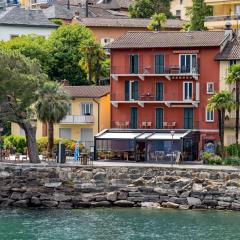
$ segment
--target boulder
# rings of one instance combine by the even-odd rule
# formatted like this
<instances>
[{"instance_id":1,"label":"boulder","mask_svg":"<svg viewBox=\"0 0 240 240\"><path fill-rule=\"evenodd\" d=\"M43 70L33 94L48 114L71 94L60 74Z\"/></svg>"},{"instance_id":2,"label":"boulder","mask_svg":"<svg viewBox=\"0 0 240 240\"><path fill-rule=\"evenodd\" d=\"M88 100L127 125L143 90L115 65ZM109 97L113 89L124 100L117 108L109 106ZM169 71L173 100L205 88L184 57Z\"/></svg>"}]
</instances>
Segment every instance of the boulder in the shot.
<instances>
[{"instance_id":1,"label":"boulder","mask_svg":"<svg viewBox=\"0 0 240 240\"><path fill-rule=\"evenodd\" d=\"M202 185L203 184L200 184L194 183L192 187L192 191L195 192L202 192L204 189Z\"/></svg>"},{"instance_id":2,"label":"boulder","mask_svg":"<svg viewBox=\"0 0 240 240\"><path fill-rule=\"evenodd\" d=\"M191 197L187 197L187 203L190 207L191 206L201 205L201 200L198 198Z\"/></svg>"},{"instance_id":3,"label":"boulder","mask_svg":"<svg viewBox=\"0 0 240 240\"><path fill-rule=\"evenodd\" d=\"M15 200L9 199L2 201L0 205L0 207L4 207L2 208L7 207L11 206L14 201Z\"/></svg>"},{"instance_id":4,"label":"boulder","mask_svg":"<svg viewBox=\"0 0 240 240\"><path fill-rule=\"evenodd\" d=\"M230 202L218 201L218 204L220 207L227 208L231 206L231 203Z\"/></svg>"},{"instance_id":5,"label":"boulder","mask_svg":"<svg viewBox=\"0 0 240 240\"><path fill-rule=\"evenodd\" d=\"M30 202L26 199L24 200L20 200L15 202L14 201L12 205L15 207L23 208L27 208L28 206L28 202Z\"/></svg>"},{"instance_id":6,"label":"boulder","mask_svg":"<svg viewBox=\"0 0 240 240\"><path fill-rule=\"evenodd\" d=\"M119 200L115 202L114 201L114 205L118 206L119 207L133 207L134 205L134 203L130 201L124 200Z\"/></svg>"},{"instance_id":7,"label":"boulder","mask_svg":"<svg viewBox=\"0 0 240 240\"><path fill-rule=\"evenodd\" d=\"M58 206L58 208L65 209L71 209L72 207L72 203L70 202L60 202Z\"/></svg>"},{"instance_id":8,"label":"boulder","mask_svg":"<svg viewBox=\"0 0 240 240\"><path fill-rule=\"evenodd\" d=\"M179 209L186 210L190 208L190 206L188 205L179 205Z\"/></svg>"},{"instance_id":9,"label":"boulder","mask_svg":"<svg viewBox=\"0 0 240 240\"><path fill-rule=\"evenodd\" d=\"M171 202L176 203L180 205L184 205L187 204L187 199L185 198L171 197L171 199L170 197L168 201Z\"/></svg>"},{"instance_id":10,"label":"boulder","mask_svg":"<svg viewBox=\"0 0 240 240\"><path fill-rule=\"evenodd\" d=\"M117 201L117 192L111 192L107 193L107 200L109 201L113 201L111 202Z\"/></svg>"},{"instance_id":11,"label":"boulder","mask_svg":"<svg viewBox=\"0 0 240 240\"><path fill-rule=\"evenodd\" d=\"M0 178L4 178L2 179L6 178L10 178L8 177L12 176L12 174L6 171L0 171Z\"/></svg>"},{"instance_id":12,"label":"boulder","mask_svg":"<svg viewBox=\"0 0 240 240\"><path fill-rule=\"evenodd\" d=\"M160 208L160 204L155 202L142 202L141 205L141 207L146 208Z\"/></svg>"},{"instance_id":13,"label":"boulder","mask_svg":"<svg viewBox=\"0 0 240 240\"><path fill-rule=\"evenodd\" d=\"M42 201L42 205L49 208L53 208L58 206L58 202L56 201Z\"/></svg>"},{"instance_id":14,"label":"boulder","mask_svg":"<svg viewBox=\"0 0 240 240\"><path fill-rule=\"evenodd\" d=\"M217 200L208 200L204 199L202 203L204 205L210 206L214 207L218 205L218 204Z\"/></svg>"},{"instance_id":15,"label":"boulder","mask_svg":"<svg viewBox=\"0 0 240 240\"><path fill-rule=\"evenodd\" d=\"M81 179L87 180L91 180L93 176L93 173L89 171L82 171L78 174Z\"/></svg>"},{"instance_id":16,"label":"boulder","mask_svg":"<svg viewBox=\"0 0 240 240\"><path fill-rule=\"evenodd\" d=\"M179 206L180 205L172 202L163 202L162 205L163 207L170 208L178 208Z\"/></svg>"},{"instance_id":17,"label":"boulder","mask_svg":"<svg viewBox=\"0 0 240 240\"><path fill-rule=\"evenodd\" d=\"M90 202L84 202L78 201L80 202L74 202L74 207L79 208L88 208L92 205L91 204Z\"/></svg>"},{"instance_id":18,"label":"boulder","mask_svg":"<svg viewBox=\"0 0 240 240\"><path fill-rule=\"evenodd\" d=\"M57 188L61 186L62 184L62 182L48 182L50 183L45 183L44 186L48 188Z\"/></svg>"},{"instance_id":19,"label":"boulder","mask_svg":"<svg viewBox=\"0 0 240 240\"><path fill-rule=\"evenodd\" d=\"M18 192L13 192L10 198L14 200L21 200L22 198L22 193Z\"/></svg>"},{"instance_id":20,"label":"boulder","mask_svg":"<svg viewBox=\"0 0 240 240\"><path fill-rule=\"evenodd\" d=\"M66 194L60 193L55 193L52 198L51 200L57 201L60 202L64 202L71 201L71 197L69 196L64 195Z\"/></svg>"},{"instance_id":21,"label":"boulder","mask_svg":"<svg viewBox=\"0 0 240 240\"><path fill-rule=\"evenodd\" d=\"M125 192L122 191L118 193L117 199L120 200L126 200L128 196L128 194L129 193Z\"/></svg>"},{"instance_id":22,"label":"boulder","mask_svg":"<svg viewBox=\"0 0 240 240\"><path fill-rule=\"evenodd\" d=\"M240 210L240 204L238 203L233 202L231 205L231 209L236 210Z\"/></svg>"},{"instance_id":23,"label":"boulder","mask_svg":"<svg viewBox=\"0 0 240 240\"><path fill-rule=\"evenodd\" d=\"M93 207L111 207L111 203L108 201L101 201L99 202L92 202L91 205Z\"/></svg>"},{"instance_id":24,"label":"boulder","mask_svg":"<svg viewBox=\"0 0 240 240\"><path fill-rule=\"evenodd\" d=\"M41 202L39 198L37 197L32 197L31 200L31 204L35 206L37 206L41 205Z\"/></svg>"},{"instance_id":25,"label":"boulder","mask_svg":"<svg viewBox=\"0 0 240 240\"><path fill-rule=\"evenodd\" d=\"M93 177L94 180L99 181L105 181L106 179L106 173L104 172L97 172Z\"/></svg>"}]
</instances>

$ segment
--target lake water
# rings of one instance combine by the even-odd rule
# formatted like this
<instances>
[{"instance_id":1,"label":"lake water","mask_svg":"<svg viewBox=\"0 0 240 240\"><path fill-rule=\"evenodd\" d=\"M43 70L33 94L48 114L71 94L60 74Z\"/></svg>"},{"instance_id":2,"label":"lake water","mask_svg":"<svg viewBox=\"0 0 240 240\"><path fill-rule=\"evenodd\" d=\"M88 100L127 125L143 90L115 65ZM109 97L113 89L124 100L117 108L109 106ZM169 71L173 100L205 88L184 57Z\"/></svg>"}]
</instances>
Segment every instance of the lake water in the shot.
<instances>
[{"instance_id":1,"label":"lake water","mask_svg":"<svg viewBox=\"0 0 240 240\"><path fill-rule=\"evenodd\" d=\"M240 239L240 212L204 211L193 211L175 210L157 209L153 210L145 209L125 209L113 208L111 209L92 209L70 210L30 210L14 209L0 210L0 240L96 240L149 240L153 239L164 240L172 239L177 240L203 239L204 240L233 240Z\"/></svg>"}]
</instances>

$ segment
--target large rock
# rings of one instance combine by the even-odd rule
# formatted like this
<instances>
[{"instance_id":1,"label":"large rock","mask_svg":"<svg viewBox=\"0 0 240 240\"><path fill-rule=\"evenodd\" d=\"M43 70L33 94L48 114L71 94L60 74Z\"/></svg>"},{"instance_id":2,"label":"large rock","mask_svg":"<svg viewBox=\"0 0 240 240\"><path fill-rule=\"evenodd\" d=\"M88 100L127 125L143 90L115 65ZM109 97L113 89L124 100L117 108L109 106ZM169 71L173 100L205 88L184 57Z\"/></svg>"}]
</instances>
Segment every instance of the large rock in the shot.
<instances>
[{"instance_id":1,"label":"large rock","mask_svg":"<svg viewBox=\"0 0 240 240\"><path fill-rule=\"evenodd\" d=\"M88 208L92 205L91 204L90 202L85 202L80 201L72 203L74 204L74 207L79 208Z\"/></svg>"},{"instance_id":2,"label":"large rock","mask_svg":"<svg viewBox=\"0 0 240 240\"><path fill-rule=\"evenodd\" d=\"M91 180L93 176L93 173L89 171L82 171L78 174L81 179L87 180Z\"/></svg>"},{"instance_id":3,"label":"large rock","mask_svg":"<svg viewBox=\"0 0 240 240\"><path fill-rule=\"evenodd\" d=\"M42 201L42 205L49 208L53 208L58 206L58 202L56 201Z\"/></svg>"},{"instance_id":4,"label":"large rock","mask_svg":"<svg viewBox=\"0 0 240 240\"><path fill-rule=\"evenodd\" d=\"M70 202L60 202L58 206L58 208L65 209L71 209L72 207L72 203Z\"/></svg>"},{"instance_id":5,"label":"large rock","mask_svg":"<svg viewBox=\"0 0 240 240\"><path fill-rule=\"evenodd\" d=\"M122 191L118 193L118 195L117 199L120 200L126 200L128 196L128 194L129 193L125 192Z\"/></svg>"},{"instance_id":6,"label":"large rock","mask_svg":"<svg viewBox=\"0 0 240 240\"><path fill-rule=\"evenodd\" d=\"M11 196L11 199L16 200L22 200L22 195L23 197L22 193L18 192L13 192Z\"/></svg>"},{"instance_id":7,"label":"large rock","mask_svg":"<svg viewBox=\"0 0 240 240\"><path fill-rule=\"evenodd\" d=\"M195 192L202 192L204 189L202 185L203 184L200 184L194 183L192 187L192 191Z\"/></svg>"},{"instance_id":8,"label":"large rock","mask_svg":"<svg viewBox=\"0 0 240 240\"><path fill-rule=\"evenodd\" d=\"M113 202L117 200L117 192L111 192L107 193L107 199L108 201L112 201Z\"/></svg>"},{"instance_id":9,"label":"large rock","mask_svg":"<svg viewBox=\"0 0 240 240\"><path fill-rule=\"evenodd\" d=\"M111 203L108 201L101 201L99 202L92 202L91 205L93 207L111 207Z\"/></svg>"},{"instance_id":10,"label":"large rock","mask_svg":"<svg viewBox=\"0 0 240 240\"><path fill-rule=\"evenodd\" d=\"M187 197L187 204L190 206L194 206L201 205L201 200L198 198L191 197Z\"/></svg>"},{"instance_id":11,"label":"large rock","mask_svg":"<svg viewBox=\"0 0 240 240\"><path fill-rule=\"evenodd\" d=\"M185 198L171 197L171 199L170 197L168 201L171 202L181 205L186 205L187 203L187 199Z\"/></svg>"},{"instance_id":12,"label":"large rock","mask_svg":"<svg viewBox=\"0 0 240 240\"><path fill-rule=\"evenodd\" d=\"M172 202L163 202L162 205L163 207L170 208L178 208L179 206L180 205Z\"/></svg>"},{"instance_id":13,"label":"large rock","mask_svg":"<svg viewBox=\"0 0 240 240\"><path fill-rule=\"evenodd\" d=\"M41 204L41 202L39 198L37 197L32 197L31 200L31 205L38 206L42 205Z\"/></svg>"},{"instance_id":14,"label":"large rock","mask_svg":"<svg viewBox=\"0 0 240 240\"><path fill-rule=\"evenodd\" d=\"M99 181L105 181L106 179L106 173L104 172L97 172L93 177L94 180Z\"/></svg>"},{"instance_id":15,"label":"large rock","mask_svg":"<svg viewBox=\"0 0 240 240\"><path fill-rule=\"evenodd\" d=\"M231 209L236 210L240 210L240 204L238 203L233 202L231 206Z\"/></svg>"},{"instance_id":16,"label":"large rock","mask_svg":"<svg viewBox=\"0 0 240 240\"><path fill-rule=\"evenodd\" d=\"M159 203L153 202L142 202L141 205L141 207L148 208L160 208L161 207Z\"/></svg>"},{"instance_id":17,"label":"large rock","mask_svg":"<svg viewBox=\"0 0 240 240\"><path fill-rule=\"evenodd\" d=\"M61 186L62 184L62 182L48 182L50 183L45 183L44 186L48 188L57 188Z\"/></svg>"},{"instance_id":18,"label":"large rock","mask_svg":"<svg viewBox=\"0 0 240 240\"><path fill-rule=\"evenodd\" d=\"M213 207L217 206L218 204L217 200L208 200L204 199L202 203L204 205L210 206Z\"/></svg>"},{"instance_id":19,"label":"large rock","mask_svg":"<svg viewBox=\"0 0 240 240\"><path fill-rule=\"evenodd\" d=\"M225 208L229 208L231 205L231 203L230 202L218 201L218 205L221 207Z\"/></svg>"},{"instance_id":20,"label":"large rock","mask_svg":"<svg viewBox=\"0 0 240 240\"><path fill-rule=\"evenodd\" d=\"M0 171L0 178L4 178L2 179L7 178L8 178L12 176L12 173L10 173L6 171Z\"/></svg>"},{"instance_id":21,"label":"large rock","mask_svg":"<svg viewBox=\"0 0 240 240\"><path fill-rule=\"evenodd\" d=\"M26 198L25 200L21 200L17 201L12 204L14 207L25 208L29 207L28 206L28 202L29 202Z\"/></svg>"},{"instance_id":22,"label":"large rock","mask_svg":"<svg viewBox=\"0 0 240 240\"><path fill-rule=\"evenodd\" d=\"M119 207L133 207L134 205L134 203L130 201L124 200L121 200L114 202L114 206L115 205Z\"/></svg>"},{"instance_id":23,"label":"large rock","mask_svg":"<svg viewBox=\"0 0 240 240\"><path fill-rule=\"evenodd\" d=\"M66 194L60 193L55 193L52 198L52 200L56 201L63 202L71 201L71 197L69 196L64 195Z\"/></svg>"}]
</instances>

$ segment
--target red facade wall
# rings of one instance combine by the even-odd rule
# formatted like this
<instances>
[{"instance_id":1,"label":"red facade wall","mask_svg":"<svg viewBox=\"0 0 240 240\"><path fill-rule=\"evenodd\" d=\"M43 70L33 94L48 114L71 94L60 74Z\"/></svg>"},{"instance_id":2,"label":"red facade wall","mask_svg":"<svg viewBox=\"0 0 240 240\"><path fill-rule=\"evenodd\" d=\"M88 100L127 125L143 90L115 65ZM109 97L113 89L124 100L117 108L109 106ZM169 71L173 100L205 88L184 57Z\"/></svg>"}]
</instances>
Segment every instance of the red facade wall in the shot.
<instances>
[{"instance_id":1,"label":"red facade wall","mask_svg":"<svg viewBox=\"0 0 240 240\"><path fill-rule=\"evenodd\" d=\"M124 89L125 80L139 80L139 95L147 93L155 93L155 88L156 82L163 82L164 86L164 101L183 101L183 81L189 81L193 82L193 95L195 99L196 82L199 82L200 92L200 102L198 107L194 107L194 128L200 129L202 132L207 131L207 134L216 135L218 129L217 122L217 115L215 112L214 122L206 122L205 117L205 110L209 99L212 95L207 95L207 82L213 82L215 91L219 91L219 62L213 60L219 51L219 47L213 47L211 48L200 48L178 49L115 49L111 50L111 68L113 74L121 74L128 73L129 69L129 54L139 54L139 64L140 72L143 72L143 69L147 68L150 73L154 73L154 55L158 53L163 53L165 56L165 66L174 65L179 65L179 50L183 54L190 51L197 54L200 70L199 80L191 79L188 77L180 77L176 79L169 80L165 77L147 76L142 80L138 77L133 77L119 76L117 81L112 76L111 81L111 100L116 101L124 101L125 95L125 87ZM142 121L151 121L154 129L156 125L155 120L155 109L161 106L164 110L164 121L169 122L176 122L176 128L182 129L184 120L183 107L168 107L164 104L160 103L145 103L143 108L136 103L119 103L117 108L111 105L111 115L112 127L114 127L114 121L130 121L130 107L134 106L138 107L138 116L139 128Z\"/></svg>"}]
</instances>

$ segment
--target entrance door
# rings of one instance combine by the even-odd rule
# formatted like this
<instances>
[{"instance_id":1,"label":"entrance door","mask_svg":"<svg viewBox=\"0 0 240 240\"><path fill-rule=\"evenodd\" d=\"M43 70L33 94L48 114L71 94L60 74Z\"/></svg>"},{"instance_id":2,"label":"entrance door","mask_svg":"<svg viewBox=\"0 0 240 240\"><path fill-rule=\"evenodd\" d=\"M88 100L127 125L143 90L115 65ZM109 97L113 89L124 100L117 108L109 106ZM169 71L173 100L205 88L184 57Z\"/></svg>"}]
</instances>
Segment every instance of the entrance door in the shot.
<instances>
[{"instance_id":1,"label":"entrance door","mask_svg":"<svg viewBox=\"0 0 240 240\"><path fill-rule=\"evenodd\" d=\"M184 129L193 129L193 110L194 112L193 108L184 108Z\"/></svg>"},{"instance_id":2,"label":"entrance door","mask_svg":"<svg viewBox=\"0 0 240 240\"><path fill-rule=\"evenodd\" d=\"M136 142L136 161L145 161L145 153L146 151L145 146L145 142L143 141L138 141L140 142Z\"/></svg>"},{"instance_id":3,"label":"entrance door","mask_svg":"<svg viewBox=\"0 0 240 240\"><path fill-rule=\"evenodd\" d=\"M138 127L138 111L137 107L131 107L130 118L130 128L135 129Z\"/></svg>"},{"instance_id":4,"label":"entrance door","mask_svg":"<svg viewBox=\"0 0 240 240\"><path fill-rule=\"evenodd\" d=\"M93 129L91 128L81 128L81 143L83 143L83 144L88 151L92 145L93 147Z\"/></svg>"},{"instance_id":5,"label":"entrance door","mask_svg":"<svg viewBox=\"0 0 240 240\"><path fill-rule=\"evenodd\" d=\"M157 108L156 111L156 129L162 129L163 127L163 109L161 108Z\"/></svg>"}]
</instances>

